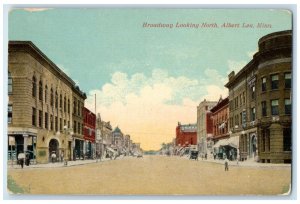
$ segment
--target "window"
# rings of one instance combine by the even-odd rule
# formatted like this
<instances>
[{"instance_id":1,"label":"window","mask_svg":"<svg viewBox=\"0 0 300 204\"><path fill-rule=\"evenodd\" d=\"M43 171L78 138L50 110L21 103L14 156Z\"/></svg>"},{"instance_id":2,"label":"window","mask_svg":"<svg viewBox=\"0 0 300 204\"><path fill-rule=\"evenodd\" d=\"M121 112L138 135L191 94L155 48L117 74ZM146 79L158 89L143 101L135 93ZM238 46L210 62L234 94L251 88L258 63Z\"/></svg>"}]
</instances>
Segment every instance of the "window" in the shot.
<instances>
[{"instance_id":1,"label":"window","mask_svg":"<svg viewBox=\"0 0 300 204\"><path fill-rule=\"evenodd\" d=\"M255 87L254 85L251 89L251 98L254 99L255 99Z\"/></svg>"},{"instance_id":2,"label":"window","mask_svg":"<svg viewBox=\"0 0 300 204\"><path fill-rule=\"evenodd\" d=\"M289 99L285 99L285 114L291 114L291 100Z\"/></svg>"},{"instance_id":3,"label":"window","mask_svg":"<svg viewBox=\"0 0 300 204\"><path fill-rule=\"evenodd\" d=\"M8 72L8 94L12 94L12 79L11 74L12 73Z\"/></svg>"},{"instance_id":4,"label":"window","mask_svg":"<svg viewBox=\"0 0 300 204\"><path fill-rule=\"evenodd\" d=\"M50 105L53 106L54 100L53 90L51 87L51 89L50 93L51 91L50 96Z\"/></svg>"},{"instance_id":5,"label":"window","mask_svg":"<svg viewBox=\"0 0 300 204\"><path fill-rule=\"evenodd\" d=\"M76 126L77 128L77 124L75 120L73 124L74 133L76 133L77 130Z\"/></svg>"},{"instance_id":6,"label":"window","mask_svg":"<svg viewBox=\"0 0 300 204\"><path fill-rule=\"evenodd\" d=\"M267 116L267 110L266 101L262 101L261 103L262 111L262 116Z\"/></svg>"},{"instance_id":7,"label":"window","mask_svg":"<svg viewBox=\"0 0 300 204\"><path fill-rule=\"evenodd\" d=\"M291 88L291 73L285 73L285 88Z\"/></svg>"},{"instance_id":8,"label":"window","mask_svg":"<svg viewBox=\"0 0 300 204\"><path fill-rule=\"evenodd\" d=\"M42 121L43 115L41 114L43 114L41 110L39 110L39 127L42 127Z\"/></svg>"},{"instance_id":9,"label":"window","mask_svg":"<svg viewBox=\"0 0 300 204\"><path fill-rule=\"evenodd\" d=\"M58 129L58 119L56 115L55 117L55 130L57 133Z\"/></svg>"},{"instance_id":10,"label":"window","mask_svg":"<svg viewBox=\"0 0 300 204\"><path fill-rule=\"evenodd\" d=\"M32 125L35 126L36 126L36 109L32 107Z\"/></svg>"},{"instance_id":11,"label":"window","mask_svg":"<svg viewBox=\"0 0 300 204\"><path fill-rule=\"evenodd\" d=\"M66 112L66 95L64 98L64 107L63 105L64 109L64 112Z\"/></svg>"},{"instance_id":12,"label":"window","mask_svg":"<svg viewBox=\"0 0 300 204\"><path fill-rule=\"evenodd\" d=\"M53 115L50 115L50 129L53 130Z\"/></svg>"},{"instance_id":13,"label":"window","mask_svg":"<svg viewBox=\"0 0 300 204\"><path fill-rule=\"evenodd\" d=\"M32 81L32 96L35 97L36 97L36 80L35 76L33 76Z\"/></svg>"},{"instance_id":14,"label":"window","mask_svg":"<svg viewBox=\"0 0 300 204\"><path fill-rule=\"evenodd\" d=\"M271 86L272 90L277 89L278 89L279 79L278 81L279 78L277 73L276 75L272 75L271 78Z\"/></svg>"},{"instance_id":15,"label":"window","mask_svg":"<svg viewBox=\"0 0 300 204\"><path fill-rule=\"evenodd\" d=\"M278 105L278 100L271 100L271 111L272 115L278 115L279 114Z\"/></svg>"},{"instance_id":16,"label":"window","mask_svg":"<svg viewBox=\"0 0 300 204\"><path fill-rule=\"evenodd\" d=\"M77 106L76 99L74 99L73 106L73 114L76 115L77 114L76 110Z\"/></svg>"},{"instance_id":17,"label":"window","mask_svg":"<svg viewBox=\"0 0 300 204\"><path fill-rule=\"evenodd\" d=\"M62 132L63 128L62 118L60 118L59 121L60 132Z\"/></svg>"},{"instance_id":18,"label":"window","mask_svg":"<svg viewBox=\"0 0 300 204\"><path fill-rule=\"evenodd\" d=\"M68 128L70 128L70 121L68 121Z\"/></svg>"},{"instance_id":19,"label":"window","mask_svg":"<svg viewBox=\"0 0 300 204\"><path fill-rule=\"evenodd\" d=\"M58 94L56 90L55 97L55 108L58 108Z\"/></svg>"},{"instance_id":20,"label":"window","mask_svg":"<svg viewBox=\"0 0 300 204\"><path fill-rule=\"evenodd\" d=\"M60 94L60 100L59 104L60 102L59 107L62 108L62 102L63 104L62 99L62 94Z\"/></svg>"},{"instance_id":21,"label":"window","mask_svg":"<svg viewBox=\"0 0 300 204\"><path fill-rule=\"evenodd\" d=\"M48 88L46 84L45 89L45 102L47 102Z\"/></svg>"},{"instance_id":22,"label":"window","mask_svg":"<svg viewBox=\"0 0 300 204\"><path fill-rule=\"evenodd\" d=\"M292 149L292 141L291 136L292 138L291 132L291 128L283 128L283 151L291 151Z\"/></svg>"},{"instance_id":23,"label":"window","mask_svg":"<svg viewBox=\"0 0 300 204\"><path fill-rule=\"evenodd\" d=\"M255 111L255 107L253 108L251 108L251 121L255 121L255 116L256 112Z\"/></svg>"},{"instance_id":24,"label":"window","mask_svg":"<svg viewBox=\"0 0 300 204\"><path fill-rule=\"evenodd\" d=\"M266 91L266 77L263 77L262 80L262 92Z\"/></svg>"},{"instance_id":25,"label":"window","mask_svg":"<svg viewBox=\"0 0 300 204\"><path fill-rule=\"evenodd\" d=\"M45 112L45 129L48 129L48 114L49 113Z\"/></svg>"},{"instance_id":26,"label":"window","mask_svg":"<svg viewBox=\"0 0 300 204\"><path fill-rule=\"evenodd\" d=\"M68 98L68 113L70 113L70 100Z\"/></svg>"},{"instance_id":27,"label":"window","mask_svg":"<svg viewBox=\"0 0 300 204\"><path fill-rule=\"evenodd\" d=\"M78 123L78 127L77 125L78 130L78 134L81 134L81 126L79 122Z\"/></svg>"},{"instance_id":28,"label":"window","mask_svg":"<svg viewBox=\"0 0 300 204\"><path fill-rule=\"evenodd\" d=\"M78 116L80 116L81 115L80 102L78 100Z\"/></svg>"},{"instance_id":29,"label":"window","mask_svg":"<svg viewBox=\"0 0 300 204\"><path fill-rule=\"evenodd\" d=\"M11 123L12 121L12 105L8 105L8 123Z\"/></svg>"},{"instance_id":30,"label":"window","mask_svg":"<svg viewBox=\"0 0 300 204\"><path fill-rule=\"evenodd\" d=\"M245 92L243 92L243 104L245 104Z\"/></svg>"},{"instance_id":31,"label":"window","mask_svg":"<svg viewBox=\"0 0 300 204\"><path fill-rule=\"evenodd\" d=\"M42 100L43 98L43 86L42 81L39 81L39 100Z\"/></svg>"}]
</instances>

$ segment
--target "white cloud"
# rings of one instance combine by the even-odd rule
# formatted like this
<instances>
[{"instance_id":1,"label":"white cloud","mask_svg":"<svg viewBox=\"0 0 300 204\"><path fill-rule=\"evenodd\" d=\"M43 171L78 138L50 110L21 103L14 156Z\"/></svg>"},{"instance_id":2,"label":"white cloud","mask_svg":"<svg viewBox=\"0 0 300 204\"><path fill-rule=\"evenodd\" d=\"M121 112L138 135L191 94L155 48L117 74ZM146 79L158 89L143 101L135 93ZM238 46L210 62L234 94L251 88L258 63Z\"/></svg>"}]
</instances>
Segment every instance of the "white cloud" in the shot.
<instances>
[{"instance_id":1,"label":"white cloud","mask_svg":"<svg viewBox=\"0 0 300 204\"><path fill-rule=\"evenodd\" d=\"M185 123L196 123L196 108L200 101L205 98L208 100L218 100L221 94L226 98L226 90L222 83L216 85L206 84L196 79L189 78L184 76L177 77L169 76L168 72L160 69L153 69L151 76L146 76L142 73L136 73L130 76L125 73L120 72L116 72L112 74L110 83L104 84L100 90L93 90L89 92L86 102L86 106L92 110L94 109L94 95L97 94L97 112L101 113L102 120L111 121L113 126L118 126L126 133L130 134L134 141L138 141L142 143L142 147L148 149L159 148L160 143L171 141L175 136L175 129L178 121ZM209 81L222 80L222 76L215 70L205 70L205 75L203 81Z\"/></svg>"},{"instance_id":2,"label":"white cloud","mask_svg":"<svg viewBox=\"0 0 300 204\"><path fill-rule=\"evenodd\" d=\"M242 61L228 60L228 68L229 68L227 72L227 74L231 73L231 71L235 71L235 74L239 72L247 63L246 61Z\"/></svg>"}]
</instances>

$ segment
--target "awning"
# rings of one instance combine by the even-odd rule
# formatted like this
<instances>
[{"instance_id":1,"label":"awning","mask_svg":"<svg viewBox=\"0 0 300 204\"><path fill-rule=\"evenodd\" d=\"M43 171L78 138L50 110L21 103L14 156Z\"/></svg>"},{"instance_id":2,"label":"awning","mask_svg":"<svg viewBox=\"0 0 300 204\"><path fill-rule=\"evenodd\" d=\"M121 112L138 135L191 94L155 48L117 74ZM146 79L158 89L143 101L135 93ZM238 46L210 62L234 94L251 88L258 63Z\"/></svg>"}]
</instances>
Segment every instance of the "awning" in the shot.
<instances>
[{"instance_id":1,"label":"awning","mask_svg":"<svg viewBox=\"0 0 300 204\"><path fill-rule=\"evenodd\" d=\"M218 141L213 147L215 148L219 148L221 146L230 146L236 148L238 148L239 141L239 137L237 136L235 137L231 137L227 139L223 139Z\"/></svg>"}]
</instances>

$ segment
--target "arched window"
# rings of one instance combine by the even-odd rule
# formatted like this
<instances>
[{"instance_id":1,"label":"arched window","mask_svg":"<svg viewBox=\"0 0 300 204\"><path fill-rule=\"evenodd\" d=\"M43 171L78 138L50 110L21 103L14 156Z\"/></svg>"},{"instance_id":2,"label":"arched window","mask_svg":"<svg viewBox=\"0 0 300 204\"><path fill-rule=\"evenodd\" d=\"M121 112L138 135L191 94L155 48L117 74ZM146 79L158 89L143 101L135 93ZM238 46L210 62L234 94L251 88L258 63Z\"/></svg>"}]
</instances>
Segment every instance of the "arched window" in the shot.
<instances>
[{"instance_id":1,"label":"arched window","mask_svg":"<svg viewBox=\"0 0 300 204\"><path fill-rule=\"evenodd\" d=\"M45 89L45 102L47 102L48 88L46 84Z\"/></svg>"},{"instance_id":2,"label":"arched window","mask_svg":"<svg viewBox=\"0 0 300 204\"><path fill-rule=\"evenodd\" d=\"M33 76L32 81L32 96L35 97L36 97L36 80L35 76Z\"/></svg>"},{"instance_id":3,"label":"arched window","mask_svg":"<svg viewBox=\"0 0 300 204\"><path fill-rule=\"evenodd\" d=\"M55 108L58 108L58 94L56 90L55 95Z\"/></svg>"},{"instance_id":4,"label":"arched window","mask_svg":"<svg viewBox=\"0 0 300 204\"><path fill-rule=\"evenodd\" d=\"M43 85L41 79L39 82L39 100L42 100L43 96L42 98L43 94Z\"/></svg>"},{"instance_id":5,"label":"arched window","mask_svg":"<svg viewBox=\"0 0 300 204\"><path fill-rule=\"evenodd\" d=\"M50 100L50 105L53 106L54 99L53 90L51 87Z\"/></svg>"},{"instance_id":6,"label":"arched window","mask_svg":"<svg viewBox=\"0 0 300 204\"><path fill-rule=\"evenodd\" d=\"M11 94L12 92L12 79L11 74L12 73L8 72L8 94Z\"/></svg>"}]
</instances>

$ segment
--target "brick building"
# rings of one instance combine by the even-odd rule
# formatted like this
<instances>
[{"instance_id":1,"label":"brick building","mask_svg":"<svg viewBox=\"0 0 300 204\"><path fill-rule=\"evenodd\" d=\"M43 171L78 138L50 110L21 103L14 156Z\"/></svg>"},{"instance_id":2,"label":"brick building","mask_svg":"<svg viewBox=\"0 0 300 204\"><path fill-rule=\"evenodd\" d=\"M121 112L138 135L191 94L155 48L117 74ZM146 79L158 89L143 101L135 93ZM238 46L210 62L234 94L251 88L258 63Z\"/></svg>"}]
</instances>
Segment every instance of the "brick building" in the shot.
<instances>
[{"instance_id":1,"label":"brick building","mask_svg":"<svg viewBox=\"0 0 300 204\"><path fill-rule=\"evenodd\" d=\"M25 152L29 153L31 160L40 163L46 163L50 161L50 155L54 152L57 156L64 152L64 158L72 159L72 154L75 144L73 137L73 131L71 127L75 125L73 122L74 116L71 111L75 108L72 102L75 95L80 99L82 108L86 96L76 85L74 81L70 78L61 70L40 50L31 41L10 41L8 53L8 144L8 160L16 160L17 155L21 152ZM76 121L82 125L82 121L79 117Z\"/></svg>"},{"instance_id":2,"label":"brick building","mask_svg":"<svg viewBox=\"0 0 300 204\"><path fill-rule=\"evenodd\" d=\"M197 145L197 128L196 124L190 124L182 125L182 124L178 122L178 124L176 128L176 146L185 147L187 147L191 145Z\"/></svg>"},{"instance_id":3,"label":"brick building","mask_svg":"<svg viewBox=\"0 0 300 204\"><path fill-rule=\"evenodd\" d=\"M225 99L220 98L217 104L211 109L211 113L213 124L213 139L214 143L222 139L228 138L229 136L229 100L227 96Z\"/></svg>"},{"instance_id":4,"label":"brick building","mask_svg":"<svg viewBox=\"0 0 300 204\"><path fill-rule=\"evenodd\" d=\"M83 133L84 135L84 144L85 142L84 148L85 156L88 158L92 158L94 157L96 152L95 139L96 121L96 115L88 109L85 107L83 107L83 113L84 121L83 119L84 125Z\"/></svg>"}]
</instances>

